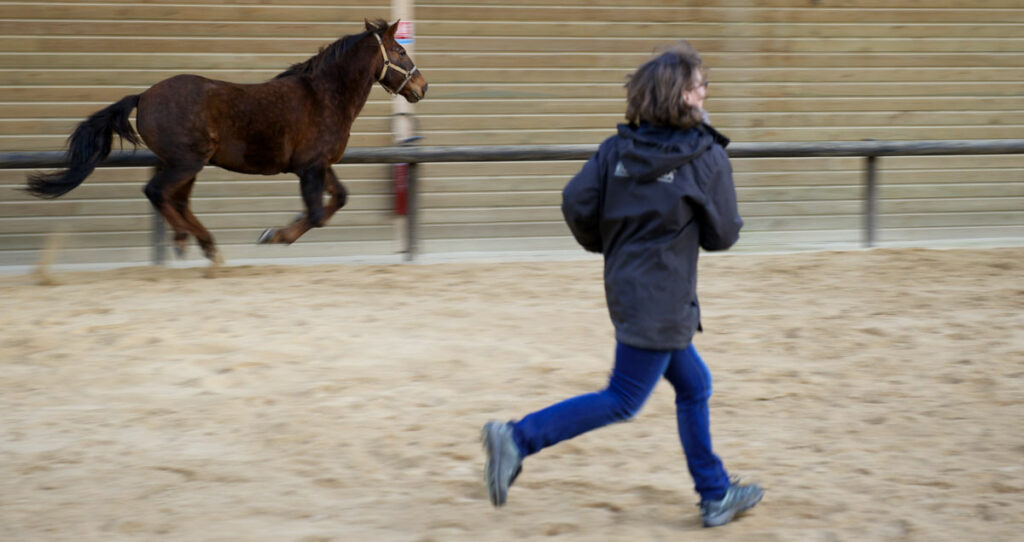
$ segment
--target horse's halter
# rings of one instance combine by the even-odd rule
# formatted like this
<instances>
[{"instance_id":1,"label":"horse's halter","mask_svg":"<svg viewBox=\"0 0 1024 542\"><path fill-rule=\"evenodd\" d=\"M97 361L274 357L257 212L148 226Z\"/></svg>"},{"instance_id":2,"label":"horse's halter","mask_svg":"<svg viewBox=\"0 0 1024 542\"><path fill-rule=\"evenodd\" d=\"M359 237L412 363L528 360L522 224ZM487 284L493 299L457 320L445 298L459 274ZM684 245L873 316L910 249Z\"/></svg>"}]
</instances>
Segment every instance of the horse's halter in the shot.
<instances>
[{"instance_id":1,"label":"horse's halter","mask_svg":"<svg viewBox=\"0 0 1024 542\"><path fill-rule=\"evenodd\" d=\"M382 40L378 33L373 32L373 34L378 41L383 58L383 66L380 74L377 80L381 85L389 94L396 95L408 84L418 68L414 65L409 71L391 62L388 56ZM399 87L393 90L387 87L383 82L389 68L393 69L405 75L405 78Z\"/></svg>"}]
</instances>

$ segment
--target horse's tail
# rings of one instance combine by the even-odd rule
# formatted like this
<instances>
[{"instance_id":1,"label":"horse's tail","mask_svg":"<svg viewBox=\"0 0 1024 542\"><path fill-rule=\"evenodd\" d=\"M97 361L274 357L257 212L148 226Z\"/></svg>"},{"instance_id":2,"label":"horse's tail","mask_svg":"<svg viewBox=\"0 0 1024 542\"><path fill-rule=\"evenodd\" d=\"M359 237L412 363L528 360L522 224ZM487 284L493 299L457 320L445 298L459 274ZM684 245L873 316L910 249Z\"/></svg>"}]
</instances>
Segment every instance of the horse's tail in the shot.
<instances>
[{"instance_id":1,"label":"horse's tail","mask_svg":"<svg viewBox=\"0 0 1024 542\"><path fill-rule=\"evenodd\" d=\"M41 198L56 198L79 186L110 153L114 133L136 146L142 144L141 140L129 121L129 115L139 102L140 95L130 95L94 114L80 124L69 138L66 159L68 166L66 170L50 173L34 173L28 177L27 191Z\"/></svg>"}]
</instances>

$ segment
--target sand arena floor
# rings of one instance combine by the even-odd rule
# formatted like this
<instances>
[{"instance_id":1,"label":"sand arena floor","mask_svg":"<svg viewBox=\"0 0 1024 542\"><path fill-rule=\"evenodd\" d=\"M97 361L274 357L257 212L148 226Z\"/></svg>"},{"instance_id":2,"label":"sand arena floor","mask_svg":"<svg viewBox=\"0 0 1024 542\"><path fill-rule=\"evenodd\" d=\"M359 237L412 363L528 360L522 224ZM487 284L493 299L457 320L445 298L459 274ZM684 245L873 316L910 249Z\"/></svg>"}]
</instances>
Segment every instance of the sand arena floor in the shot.
<instances>
[{"instance_id":1,"label":"sand arena floor","mask_svg":"<svg viewBox=\"0 0 1024 542\"><path fill-rule=\"evenodd\" d=\"M896 250L788 255L705 255L700 284L705 330L695 341L715 375L712 426L716 447L731 472L764 484L768 493L760 506L728 527L704 531L675 431L672 389L663 382L635 420L595 431L529 458L504 510L491 509L481 479L480 427L487 419L518 417L562 398L602 388L611 365L613 335L604 305L600 261L373 266L229 267L210 280L198 269L143 268L53 274L56 284L39 285L31 274L0 278L0 540L371 541L594 540L835 541L1021 541L1024 514L1024 248L974 250Z\"/></svg>"}]
</instances>

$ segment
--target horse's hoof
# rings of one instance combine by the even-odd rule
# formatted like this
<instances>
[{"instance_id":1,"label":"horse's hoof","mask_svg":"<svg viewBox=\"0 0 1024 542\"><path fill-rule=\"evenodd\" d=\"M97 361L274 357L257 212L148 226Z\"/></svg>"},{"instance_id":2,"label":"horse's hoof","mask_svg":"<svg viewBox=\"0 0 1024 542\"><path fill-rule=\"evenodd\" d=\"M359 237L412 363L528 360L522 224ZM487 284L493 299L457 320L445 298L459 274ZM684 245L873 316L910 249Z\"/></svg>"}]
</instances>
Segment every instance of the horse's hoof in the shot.
<instances>
[{"instance_id":1,"label":"horse's hoof","mask_svg":"<svg viewBox=\"0 0 1024 542\"><path fill-rule=\"evenodd\" d=\"M204 256L210 261L213 266L218 266L223 265L224 261L222 256L218 250L214 249L204 250Z\"/></svg>"},{"instance_id":2,"label":"horse's hoof","mask_svg":"<svg viewBox=\"0 0 1024 542\"><path fill-rule=\"evenodd\" d=\"M267 244L272 242L272 240L276 233L276 230L273 228L266 228L262 233L257 240L257 244Z\"/></svg>"}]
</instances>

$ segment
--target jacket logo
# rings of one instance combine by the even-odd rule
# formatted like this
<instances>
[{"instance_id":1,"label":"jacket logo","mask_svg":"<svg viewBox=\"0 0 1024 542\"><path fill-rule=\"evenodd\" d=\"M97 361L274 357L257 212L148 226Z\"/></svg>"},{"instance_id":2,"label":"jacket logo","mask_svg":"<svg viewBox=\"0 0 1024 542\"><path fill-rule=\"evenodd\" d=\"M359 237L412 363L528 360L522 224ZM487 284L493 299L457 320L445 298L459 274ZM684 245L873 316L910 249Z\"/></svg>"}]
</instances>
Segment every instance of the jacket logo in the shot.
<instances>
[{"instance_id":1,"label":"jacket logo","mask_svg":"<svg viewBox=\"0 0 1024 542\"><path fill-rule=\"evenodd\" d=\"M628 171L626 170L622 161L618 161L614 173L614 177L629 177Z\"/></svg>"},{"instance_id":2,"label":"jacket logo","mask_svg":"<svg viewBox=\"0 0 1024 542\"><path fill-rule=\"evenodd\" d=\"M675 171L670 171L657 178L657 182L670 183L674 182L675 176Z\"/></svg>"}]
</instances>

